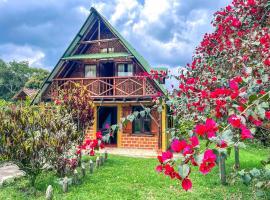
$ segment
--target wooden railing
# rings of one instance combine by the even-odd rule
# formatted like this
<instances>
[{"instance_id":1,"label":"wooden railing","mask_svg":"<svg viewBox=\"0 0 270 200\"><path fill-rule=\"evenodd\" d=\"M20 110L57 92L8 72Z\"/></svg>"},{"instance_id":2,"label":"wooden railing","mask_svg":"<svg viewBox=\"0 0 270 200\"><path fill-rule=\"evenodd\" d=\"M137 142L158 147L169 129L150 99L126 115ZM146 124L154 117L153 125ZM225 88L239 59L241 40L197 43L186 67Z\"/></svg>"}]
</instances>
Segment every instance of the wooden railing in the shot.
<instances>
[{"instance_id":1,"label":"wooden railing","mask_svg":"<svg viewBox=\"0 0 270 200\"><path fill-rule=\"evenodd\" d=\"M148 77L140 76L128 76L126 77L106 77L84 78L61 78L53 79L51 90L51 93L56 94L61 90L68 90L74 88L75 84L79 84L85 87L87 91L91 94L92 97L97 98L103 98L126 97L136 97L151 96L156 95L157 91L150 81Z\"/></svg>"}]
</instances>

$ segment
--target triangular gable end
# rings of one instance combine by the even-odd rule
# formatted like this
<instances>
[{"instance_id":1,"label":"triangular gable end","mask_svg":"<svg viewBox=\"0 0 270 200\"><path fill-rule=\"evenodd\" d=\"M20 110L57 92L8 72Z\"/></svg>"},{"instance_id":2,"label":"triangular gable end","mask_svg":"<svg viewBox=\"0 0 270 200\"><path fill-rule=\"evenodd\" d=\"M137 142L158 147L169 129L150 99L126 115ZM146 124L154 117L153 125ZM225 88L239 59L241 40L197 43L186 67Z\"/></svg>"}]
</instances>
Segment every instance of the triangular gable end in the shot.
<instances>
[{"instance_id":1,"label":"triangular gable end","mask_svg":"<svg viewBox=\"0 0 270 200\"><path fill-rule=\"evenodd\" d=\"M69 46L48 77L44 82L40 90L33 100L32 103L38 103L40 100L41 96L46 90L49 86L51 84L52 80L59 71L64 62L63 58L69 57L71 56L75 56L74 54L77 49L80 45L81 40L83 39L85 34L87 34L87 31L93 26L97 19L98 18L102 21L113 34L118 38L121 43L127 50L137 61L146 72L150 73L151 69L150 65L122 36L106 19L106 18L101 15L96 9L92 7L90 10L90 14L81 28ZM161 92L165 93L165 91L164 87L155 80L154 79L155 84L159 88Z\"/></svg>"}]
</instances>

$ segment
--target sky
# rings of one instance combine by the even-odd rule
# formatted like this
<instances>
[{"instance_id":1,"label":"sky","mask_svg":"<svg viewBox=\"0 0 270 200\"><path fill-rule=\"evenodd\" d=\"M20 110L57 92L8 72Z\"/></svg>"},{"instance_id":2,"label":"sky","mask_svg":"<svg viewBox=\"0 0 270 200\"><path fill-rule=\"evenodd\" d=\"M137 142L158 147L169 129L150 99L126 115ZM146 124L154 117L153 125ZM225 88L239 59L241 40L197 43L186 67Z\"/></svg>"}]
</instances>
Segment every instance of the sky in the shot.
<instances>
[{"instance_id":1,"label":"sky","mask_svg":"<svg viewBox=\"0 0 270 200\"><path fill-rule=\"evenodd\" d=\"M211 21L215 12L221 8L226 6L232 1L228 0L0 0L0 59L7 61L15 60L20 61L24 60L29 62L31 66L43 68L51 70L60 58L71 41L75 36L87 17L91 6L94 6L100 13L106 17L109 21L134 47L140 54L144 56L153 67L167 67L174 68L185 65L190 62L195 48L199 44L205 33L213 31Z\"/></svg>"}]
</instances>

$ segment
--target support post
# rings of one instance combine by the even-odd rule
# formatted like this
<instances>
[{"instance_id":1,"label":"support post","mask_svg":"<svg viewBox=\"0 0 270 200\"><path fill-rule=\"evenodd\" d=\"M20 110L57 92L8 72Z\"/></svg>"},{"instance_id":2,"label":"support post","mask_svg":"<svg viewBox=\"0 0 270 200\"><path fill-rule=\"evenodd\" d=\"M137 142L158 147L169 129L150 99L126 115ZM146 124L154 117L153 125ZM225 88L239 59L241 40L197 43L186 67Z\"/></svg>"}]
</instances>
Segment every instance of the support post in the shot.
<instances>
[{"instance_id":1,"label":"support post","mask_svg":"<svg viewBox=\"0 0 270 200\"><path fill-rule=\"evenodd\" d=\"M237 145L234 146L235 158L235 168L237 171L240 167L240 161L239 150L239 146Z\"/></svg>"},{"instance_id":2,"label":"support post","mask_svg":"<svg viewBox=\"0 0 270 200\"><path fill-rule=\"evenodd\" d=\"M53 189L51 185L50 184L47 188L46 193L46 198L45 196L46 200L52 200L53 198Z\"/></svg>"},{"instance_id":3,"label":"support post","mask_svg":"<svg viewBox=\"0 0 270 200\"><path fill-rule=\"evenodd\" d=\"M221 183L222 185L226 185L226 172L225 161L226 155L223 153L219 153L219 163L220 177Z\"/></svg>"},{"instance_id":4,"label":"support post","mask_svg":"<svg viewBox=\"0 0 270 200\"><path fill-rule=\"evenodd\" d=\"M93 174L94 170L94 164L92 160L89 161L89 166L90 174Z\"/></svg>"},{"instance_id":5,"label":"support post","mask_svg":"<svg viewBox=\"0 0 270 200\"><path fill-rule=\"evenodd\" d=\"M66 177L64 177L63 182L62 189L64 193L67 193L68 191L68 178Z\"/></svg>"}]
</instances>

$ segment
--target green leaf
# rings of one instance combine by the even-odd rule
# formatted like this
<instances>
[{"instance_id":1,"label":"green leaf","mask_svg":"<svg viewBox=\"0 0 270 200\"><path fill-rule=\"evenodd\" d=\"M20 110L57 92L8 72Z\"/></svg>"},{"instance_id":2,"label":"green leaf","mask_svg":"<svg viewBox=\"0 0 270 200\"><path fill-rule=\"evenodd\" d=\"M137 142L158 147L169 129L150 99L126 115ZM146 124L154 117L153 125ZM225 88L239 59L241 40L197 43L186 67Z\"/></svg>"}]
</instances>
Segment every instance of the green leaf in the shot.
<instances>
[{"instance_id":1,"label":"green leaf","mask_svg":"<svg viewBox=\"0 0 270 200\"><path fill-rule=\"evenodd\" d=\"M190 169L190 167L188 165L184 164L185 165L180 165L179 168L179 173L182 179L186 178L188 176Z\"/></svg>"},{"instance_id":2,"label":"green leaf","mask_svg":"<svg viewBox=\"0 0 270 200\"><path fill-rule=\"evenodd\" d=\"M140 111L140 116L143 117L145 116L145 111Z\"/></svg>"},{"instance_id":3,"label":"green leaf","mask_svg":"<svg viewBox=\"0 0 270 200\"><path fill-rule=\"evenodd\" d=\"M249 96L249 104L251 104L258 98L256 94L252 94L254 95Z\"/></svg>"},{"instance_id":4,"label":"green leaf","mask_svg":"<svg viewBox=\"0 0 270 200\"><path fill-rule=\"evenodd\" d=\"M161 113L163 109L162 110L162 106L159 106L157 110L160 114Z\"/></svg>"}]
</instances>

